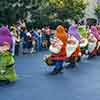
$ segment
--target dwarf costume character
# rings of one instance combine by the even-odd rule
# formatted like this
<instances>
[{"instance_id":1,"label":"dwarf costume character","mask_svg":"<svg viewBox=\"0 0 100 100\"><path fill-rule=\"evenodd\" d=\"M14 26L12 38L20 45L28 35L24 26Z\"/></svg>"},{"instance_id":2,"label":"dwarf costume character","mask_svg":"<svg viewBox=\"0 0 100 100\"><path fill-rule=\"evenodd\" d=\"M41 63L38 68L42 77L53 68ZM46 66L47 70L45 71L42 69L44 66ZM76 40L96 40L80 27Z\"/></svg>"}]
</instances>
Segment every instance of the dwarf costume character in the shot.
<instances>
[{"instance_id":1,"label":"dwarf costume character","mask_svg":"<svg viewBox=\"0 0 100 100\"><path fill-rule=\"evenodd\" d=\"M4 26L0 28L0 81L10 81L8 82L16 81L16 72L14 67L14 63L15 63L14 59L11 53L11 48L13 44L11 43L13 43L11 34L8 28Z\"/></svg>"},{"instance_id":2,"label":"dwarf costume character","mask_svg":"<svg viewBox=\"0 0 100 100\"><path fill-rule=\"evenodd\" d=\"M89 31L88 44L88 48L89 58L91 58L95 56L96 56L98 48L99 35L97 30L96 26L91 26L90 33Z\"/></svg>"},{"instance_id":3,"label":"dwarf costume character","mask_svg":"<svg viewBox=\"0 0 100 100\"><path fill-rule=\"evenodd\" d=\"M78 31L80 34L82 43L81 41L80 45L81 51L82 54L86 54L86 52L88 48L88 38L87 40L88 36L88 31L87 31L85 26L81 25L79 26L78 27Z\"/></svg>"},{"instance_id":4,"label":"dwarf costume character","mask_svg":"<svg viewBox=\"0 0 100 100\"><path fill-rule=\"evenodd\" d=\"M76 66L76 62L79 56L79 60L80 58L81 52L79 43L81 40L81 38L77 30L77 29L76 25L71 25L73 26L70 26L68 33L69 34L67 48L67 60L68 58L70 62L71 63L67 66L70 67L74 68Z\"/></svg>"},{"instance_id":5,"label":"dwarf costume character","mask_svg":"<svg viewBox=\"0 0 100 100\"><path fill-rule=\"evenodd\" d=\"M51 40L51 44L49 48L50 52L51 50L51 55L49 55L48 59L49 57L49 61L47 60L45 61L50 63L49 64L53 65L54 66L55 66L52 72L50 73L54 75L55 75L61 72L63 68L63 64L66 58L66 54L67 56L66 51L67 37L67 33L65 31L64 27L60 25L59 25L56 30L54 38Z\"/></svg>"},{"instance_id":6,"label":"dwarf costume character","mask_svg":"<svg viewBox=\"0 0 100 100\"><path fill-rule=\"evenodd\" d=\"M99 35L98 46L97 55L100 55L100 25L97 25L97 30Z\"/></svg>"}]
</instances>

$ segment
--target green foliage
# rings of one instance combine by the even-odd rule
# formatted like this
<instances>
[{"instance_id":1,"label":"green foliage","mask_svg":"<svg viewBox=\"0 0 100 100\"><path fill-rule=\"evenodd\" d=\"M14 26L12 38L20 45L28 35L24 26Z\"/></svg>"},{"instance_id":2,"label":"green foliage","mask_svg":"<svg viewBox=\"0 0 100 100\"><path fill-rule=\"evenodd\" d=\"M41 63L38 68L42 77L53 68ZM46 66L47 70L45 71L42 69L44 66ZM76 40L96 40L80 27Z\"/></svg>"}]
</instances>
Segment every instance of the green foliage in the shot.
<instances>
[{"instance_id":1,"label":"green foliage","mask_svg":"<svg viewBox=\"0 0 100 100\"><path fill-rule=\"evenodd\" d=\"M97 5L97 6L95 10L95 13L99 19L100 17L100 3L98 4Z\"/></svg>"},{"instance_id":2,"label":"green foliage","mask_svg":"<svg viewBox=\"0 0 100 100\"><path fill-rule=\"evenodd\" d=\"M0 23L3 23L12 24L16 22L16 20L21 19L26 19L26 16L27 18L29 11L31 15L31 19L33 23L37 26L46 25L52 21L52 20L59 19L63 21L70 18L71 19L73 19L79 17L77 18L81 17L80 18L84 17L84 10L86 7L87 3L84 3L84 0L0 0Z\"/></svg>"},{"instance_id":3,"label":"green foliage","mask_svg":"<svg viewBox=\"0 0 100 100\"><path fill-rule=\"evenodd\" d=\"M27 17L29 11L30 12L34 7L34 10L37 5L33 4L34 3L36 2L31 2L35 0L0 0L0 20L3 16L3 18L7 24L11 24L16 22L16 20L21 19L25 18L24 19ZM1 19L0 21L1 23Z\"/></svg>"},{"instance_id":4,"label":"green foliage","mask_svg":"<svg viewBox=\"0 0 100 100\"><path fill-rule=\"evenodd\" d=\"M49 12L49 14L54 15L55 15L55 12L58 16L58 18L63 19L63 20L68 18L72 19L78 17L83 18L84 16L84 11L87 5L86 1L85 3L84 0L49 0L48 10L49 9L50 9ZM47 9L48 8L44 9L47 10Z\"/></svg>"}]
</instances>

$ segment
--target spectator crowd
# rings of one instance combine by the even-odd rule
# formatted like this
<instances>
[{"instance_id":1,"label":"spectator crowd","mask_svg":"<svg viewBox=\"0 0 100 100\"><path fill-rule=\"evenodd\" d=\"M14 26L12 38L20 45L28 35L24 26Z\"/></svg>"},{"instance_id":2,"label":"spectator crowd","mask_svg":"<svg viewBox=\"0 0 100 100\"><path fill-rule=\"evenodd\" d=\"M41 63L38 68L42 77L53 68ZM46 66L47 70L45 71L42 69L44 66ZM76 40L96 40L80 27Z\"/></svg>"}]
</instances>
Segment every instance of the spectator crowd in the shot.
<instances>
[{"instance_id":1,"label":"spectator crowd","mask_svg":"<svg viewBox=\"0 0 100 100\"><path fill-rule=\"evenodd\" d=\"M22 53L23 54L35 53L36 52L47 49L50 45L50 38L52 35L52 34L51 30L49 26L41 27L43 28L28 29L24 21L20 22L19 21L16 25L12 25L11 27L8 26L11 32L12 37L13 41L12 54L14 55L18 55Z\"/></svg>"}]
</instances>

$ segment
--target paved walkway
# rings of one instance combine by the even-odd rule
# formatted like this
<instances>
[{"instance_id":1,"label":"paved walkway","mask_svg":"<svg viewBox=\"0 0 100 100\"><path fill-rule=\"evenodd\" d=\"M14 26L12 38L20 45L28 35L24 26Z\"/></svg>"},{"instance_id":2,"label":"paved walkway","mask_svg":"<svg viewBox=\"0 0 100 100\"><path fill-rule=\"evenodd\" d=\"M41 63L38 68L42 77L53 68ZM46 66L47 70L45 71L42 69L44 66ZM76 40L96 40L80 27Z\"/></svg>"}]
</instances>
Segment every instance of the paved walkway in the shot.
<instances>
[{"instance_id":1,"label":"paved walkway","mask_svg":"<svg viewBox=\"0 0 100 100\"><path fill-rule=\"evenodd\" d=\"M50 69L42 62L42 59L43 55L47 52L44 52L40 53L32 55L28 55L17 57L16 58L16 67L18 78L16 84L0 87L0 100L100 100L100 57L96 57L96 58L90 61L81 62L78 69L74 70L64 70L64 73L56 76L51 76L46 73L48 73Z\"/></svg>"}]
</instances>

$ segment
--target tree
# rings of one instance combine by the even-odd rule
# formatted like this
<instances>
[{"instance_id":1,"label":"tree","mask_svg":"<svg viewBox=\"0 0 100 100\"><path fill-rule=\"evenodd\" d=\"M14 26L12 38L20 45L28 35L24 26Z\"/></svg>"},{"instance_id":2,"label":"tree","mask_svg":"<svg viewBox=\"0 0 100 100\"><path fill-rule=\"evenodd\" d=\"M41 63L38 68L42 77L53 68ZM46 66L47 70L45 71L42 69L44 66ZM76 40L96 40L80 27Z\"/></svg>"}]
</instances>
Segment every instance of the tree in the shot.
<instances>
[{"instance_id":1,"label":"tree","mask_svg":"<svg viewBox=\"0 0 100 100\"><path fill-rule=\"evenodd\" d=\"M48 10L48 14L51 15L53 15L53 17L56 13L57 16L55 17L61 18L59 19L63 19L63 20L68 18L73 19L77 17L83 18L85 13L84 11L87 5L87 2L84 2L84 0L48 0L49 4L48 7L44 10Z\"/></svg>"},{"instance_id":2,"label":"tree","mask_svg":"<svg viewBox=\"0 0 100 100\"><path fill-rule=\"evenodd\" d=\"M100 23L100 3L98 4L97 5L95 11L95 13L97 16Z\"/></svg>"},{"instance_id":3,"label":"tree","mask_svg":"<svg viewBox=\"0 0 100 100\"><path fill-rule=\"evenodd\" d=\"M16 22L16 20L25 18L26 19L29 13L27 12L31 12L33 10L37 9L39 7L39 3L36 3L39 2L40 0L0 0L0 17L2 17L5 21L7 24L11 24ZM36 2L34 1L38 1Z\"/></svg>"},{"instance_id":4,"label":"tree","mask_svg":"<svg viewBox=\"0 0 100 100\"><path fill-rule=\"evenodd\" d=\"M2 23L12 24L14 23L19 19L27 19L27 18L32 20L35 24L38 23L38 25L43 25L47 24L54 19L60 19L64 21L64 20L68 18L72 19L78 17L82 18L84 15L84 10L86 7L87 3L84 3L84 0L0 0L0 19L2 19ZM31 17L28 17L29 16Z\"/></svg>"}]
</instances>

